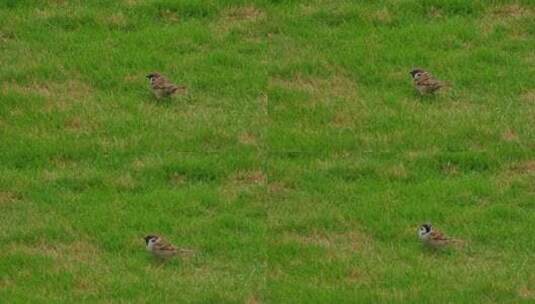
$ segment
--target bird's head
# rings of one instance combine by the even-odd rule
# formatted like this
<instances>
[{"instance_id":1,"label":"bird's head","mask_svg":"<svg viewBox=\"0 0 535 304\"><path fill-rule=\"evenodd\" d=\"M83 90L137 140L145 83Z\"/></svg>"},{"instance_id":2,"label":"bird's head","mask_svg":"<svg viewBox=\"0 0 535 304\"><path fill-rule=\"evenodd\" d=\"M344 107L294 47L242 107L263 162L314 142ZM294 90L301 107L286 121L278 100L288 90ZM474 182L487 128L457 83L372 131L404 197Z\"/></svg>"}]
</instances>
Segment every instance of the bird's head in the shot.
<instances>
[{"instance_id":1,"label":"bird's head","mask_svg":"<svg viewBox=\"0 0 535 304\"><path fill-rule=\"evenodd\" d=\"M412 77L414 80L418 80L425 72L424 70L418 68L414 68L416 69L413 69L410 73Z\"/></svg>"},{"instance_id":2,"label":"bird's head","mask_svg":"<svg viewBox=\"0 0 535 304\"><path fill-rule=\"evenodd\" d=\"M145 77L152 81L153 79L157 79L157 78L161 77L161 74L157 72L154 72L149 74Z\"/></svg>"},{"instance_id":3,"label":"bird's head","mask_svg":"<svg viewBox=\"0 0 535 304\"><path fill-rule=\"evenodd\" d=\"M432 225L428 223L424 223L426 224L423 224L419 227L418 234L421 236L428 234L432 231Z\"/></svg>"},{"instance_id":4,"label":"bird's head","mask_svg":"<svg viewBox=\"0 0 535 304\"><path fill-rule=\"evenodd\" d=\"M144 237L144 239L146 243L147 246L151 246L152 245L157 241L159 237L155 235L148 235Z\"/></svg>"}]
</instances>

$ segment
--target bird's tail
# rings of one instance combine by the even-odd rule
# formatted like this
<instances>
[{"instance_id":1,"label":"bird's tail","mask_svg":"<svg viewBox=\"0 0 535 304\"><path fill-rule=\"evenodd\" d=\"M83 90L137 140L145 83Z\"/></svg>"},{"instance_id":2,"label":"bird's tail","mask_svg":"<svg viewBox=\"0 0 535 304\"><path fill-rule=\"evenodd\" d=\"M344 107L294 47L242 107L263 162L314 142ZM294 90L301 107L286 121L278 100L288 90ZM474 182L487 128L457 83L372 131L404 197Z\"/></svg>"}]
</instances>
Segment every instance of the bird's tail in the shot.
<instances>
[{"instance_id":1,"label":"bird's tail","mask_svg":"<svg viewBox=\"0 0 535 304\"><path fill-rule=\"evenodd\" d=\"M178 248L177 250L180 255L187 256L191 256L195 254L195 251L191 249L182 248Z\"/></svg>"},{"instance_id":2,"label":"bird's tail","mask_svg":"<svg viewBox=\"0 0 535 304\"><path fill-rule=\"evenodd\" d=\"M453 246L459 248L465 247L466 243L466 241L459 239L455 239L451 238L447 241Z\"/></svg>"},{"instance_id":3,"label":"bird's tail","mask_svg":"<svg viewBox=\"0 0 535 304\"><path fill-rule=\"evenodd\" d=\"M174 86L172 90L172 94L185 94L187 90L187 87L183 85L176 85L178 86Z\"/></svg>"}]
</instances>

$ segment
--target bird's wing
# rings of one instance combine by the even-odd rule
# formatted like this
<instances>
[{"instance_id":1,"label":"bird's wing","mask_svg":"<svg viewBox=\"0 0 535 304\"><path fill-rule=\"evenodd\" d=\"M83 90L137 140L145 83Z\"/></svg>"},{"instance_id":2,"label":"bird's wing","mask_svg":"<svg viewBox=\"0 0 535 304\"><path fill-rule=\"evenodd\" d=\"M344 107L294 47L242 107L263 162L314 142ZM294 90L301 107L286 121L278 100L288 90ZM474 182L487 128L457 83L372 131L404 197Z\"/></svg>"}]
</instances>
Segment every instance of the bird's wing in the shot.
<instances>
[{"instance_id":1,"label":"bird's wing","mask_svg":"<svg viewBox=\"0 0 535 304\"><path fill-rule=\"evenodd\" d=\"M172 85L172 86L167 89L172 93L179 92L185 92L187 90L186 86L182 85Z\"/></svg>"},{"instance_id":2,"label":"bird's wing","mask_svg":"<svg viewBox=\"0 0 535 304\"><path fill-rule=\"evenodd\" d=\"M178 87L176 85L172 84L169 83L165 88L166 91L170 93L173 93L178 90Z\"/></svg>"},{"instance_id":3,"label":"bird's wing","mask_svg":"<svg viewBox=\"0 0 535 304\"><path fill-rule=\"evenodd\" d=\"M175 252L176 250L176 248L174 246L167 242L163 240L159 240L155 245L154 243L154 248L158 250L163 251Z\"/></svg>"},{"instance_id":4,"label":"bird's wing","mask_svg":"<svg viewBox=\"0 0 535 304\"><path fill-rule=\"evenodd\" d=\"M439 231L433 230L431 233L431 239L433 240L440 241L444 241L449 240L444 234Z\"/></svg>"},{"instance_id":5,"label":"bird's wing","mask_svg":"<svg viewBox=\"0 0 535 304\"><path fill-rule=\"evenodd\" d=\"M162 76L154 81L152 85L154 89L163 89L168 90L173 87L174 87L174 85L164 78Z\"/></svg>"},{"instance_id":6,"label":"bird's wing","mask_svg":"<svg viewBox=\"0 0 535 304\"><path fill-rule=\"evenodd\" d=\"M426 72L418 82L419 85L430 87L434 89L437 89L443 86L441 82L435 79L431 74L427 73Z\"/></svg>"}]
</instances>

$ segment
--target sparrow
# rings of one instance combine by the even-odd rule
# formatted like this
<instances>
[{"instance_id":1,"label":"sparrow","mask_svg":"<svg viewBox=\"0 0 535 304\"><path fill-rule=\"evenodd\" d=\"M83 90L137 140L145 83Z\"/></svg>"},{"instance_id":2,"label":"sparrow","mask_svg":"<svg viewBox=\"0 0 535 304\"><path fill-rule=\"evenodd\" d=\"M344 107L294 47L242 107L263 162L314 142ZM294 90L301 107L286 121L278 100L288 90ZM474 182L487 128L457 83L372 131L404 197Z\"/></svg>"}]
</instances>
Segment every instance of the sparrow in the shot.
<instances>
[{"instance_id":1,"label":"sparrow","mask_svg":"<svg viewBox=\"0 0 535 304\"><path fill-rule=\"evenodd\" d=\"M157 72L153 72L146 76L150 81L151 87L154 94L159 99L163 97L168 97L177 94L185 94L187 89L184 85L176 85L172 83L159 73Z\"/></svg>"},{"instance_id":2,"label":"sparrow","mask_svg":"<svg viewBox=\"0 0 535 304\"><path fill-rule=\"evenodd\" d=\"M183 248L178 249L160 236L156 235L148 235L144 237L146 244L146 249L152 253L156 257L162 259L167 259L172 257L178 254L189 256L193 255L194 251L189 249L181 249Z\"/></svg>"},{"instance_id":3,"label":"sparrow","mask_svg":"<svg viewBox=\"0 0 535 304\"><path fill-rule=\"evenodd\" d=\"M421 69L415 68L410 73L413 79L413 84L415 87L422 95L431 94L435 92L445 86L442 82L436 79L429 73Z\"/></svg>"},{"instance_id":4,"label":"sparrow","mask_svg":"<svg viewBox=\"0 0 535 304\"><path fill-rule=\"evenodd\" d=\"M439 231L433 229L431 224L422 224L418 230L418 235L420 240L426 245L435 248L440 248L445 246L452 242L453 240L445 236Z\"/></svg>"}]
</instances>

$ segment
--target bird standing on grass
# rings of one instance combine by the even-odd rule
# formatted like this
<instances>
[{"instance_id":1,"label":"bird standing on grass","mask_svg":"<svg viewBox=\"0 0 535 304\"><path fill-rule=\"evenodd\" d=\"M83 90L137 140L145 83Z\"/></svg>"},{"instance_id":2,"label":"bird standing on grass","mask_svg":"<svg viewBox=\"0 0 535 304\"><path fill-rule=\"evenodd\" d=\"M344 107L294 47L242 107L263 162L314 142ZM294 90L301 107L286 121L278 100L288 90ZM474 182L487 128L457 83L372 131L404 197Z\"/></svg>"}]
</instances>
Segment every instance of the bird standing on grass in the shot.
<instances>
[{"instance_id":1,"label":"bird standing on grass","mask_svg":"<svg viewBox=\"0 0 535 304\"><path fill-rule=\"evenodd\" d=\"M436 79L429 73L421 69L415 68L410 73L413 79L413 83L415 87L419 92L419 93L423 95L432 94L439 90L440 88L444 87L444 83Z\"/></svg>"},{"instance_id":2,"label":"bird standing on grass","mask_svg":"<svg viewBox=\"0 0 535 304\"><path fill-rule=\"evenodd\" d=\"M161 237L156 235L147 235L144 239L146 243L147 250L151 252L155 257L162 259L168 259L180 253L189 254L193 253L193 251L186 249L178 249L168 242Z\"/></svg>"},{"instance_id":3,"label":"bird standing on grass","mask_svg":"<svg viewBox=\"0 0 535 304\"><path fill-rule=\"evenodd\" d=\"M447 245L453 242L454 240L447 237L444 234L437 230L434 230L431 224L424 224L419 227L418 235L421 241L426 245L436 249L445 247Z\"/></svg>"},{"instance_id":4,"label":"bird standing on grass","mask_svg":"<svg viewBox=\"0 0 535 304\"><path fill-rule=\"evenodd\" d=\"M176 85L172 83L159 73L157 71L146 76L150 81L151 87L153 92L155 96L159 99L163 97L167 97L178 94L185 94L187 89L184 85Z\"/></svg>"}]
</instances>

